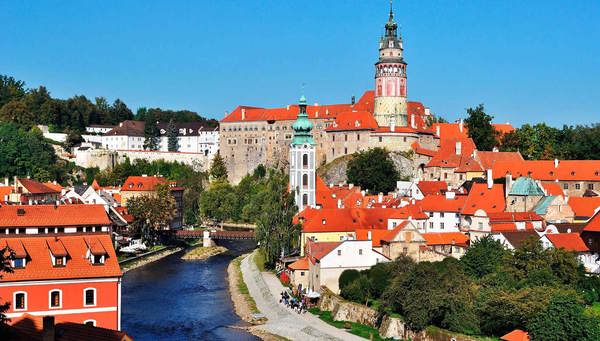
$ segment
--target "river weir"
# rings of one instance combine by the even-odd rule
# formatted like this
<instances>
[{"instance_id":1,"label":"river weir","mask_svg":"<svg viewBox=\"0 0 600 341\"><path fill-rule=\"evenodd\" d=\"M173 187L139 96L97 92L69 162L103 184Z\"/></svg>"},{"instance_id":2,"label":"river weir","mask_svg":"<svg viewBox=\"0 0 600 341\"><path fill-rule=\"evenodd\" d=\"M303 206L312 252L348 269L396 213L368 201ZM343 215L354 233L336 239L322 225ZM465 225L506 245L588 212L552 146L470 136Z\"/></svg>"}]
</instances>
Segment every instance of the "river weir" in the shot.
<instances>
[{"instance_id":1,"label":"river weir","mask_svg":"<svg viewBox=\"0 0 600 341\"><path fill-rule=\"evenodd\" d=\"M229 295L227 279L227 266L232 259L253 247L253 243L248 241L236 241L224 244L230 251L202 260L181 260L183 252L179 252L126 273L123 278L122 295L122 328L136 340L260 340L243 329L248 325L236 315Z\"/></svg>"}]
</instances>

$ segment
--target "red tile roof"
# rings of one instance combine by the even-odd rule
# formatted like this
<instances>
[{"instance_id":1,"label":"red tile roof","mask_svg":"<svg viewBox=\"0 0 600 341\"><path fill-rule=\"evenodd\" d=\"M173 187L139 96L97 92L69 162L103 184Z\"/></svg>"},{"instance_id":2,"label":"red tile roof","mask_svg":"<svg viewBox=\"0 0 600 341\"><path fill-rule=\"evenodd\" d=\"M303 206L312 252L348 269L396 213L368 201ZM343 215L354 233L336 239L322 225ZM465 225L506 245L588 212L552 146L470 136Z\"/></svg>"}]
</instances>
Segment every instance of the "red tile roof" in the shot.
<instances>
[{"instance_id":1,"label":"red tile roof","mask_svg":"<svg viewBox=\"0 0 600 341\"><path fill-rule=\"evenodd\" d=\"M440 139L445 139L468 138L468 130L467 126L463 122L462 131L460 127L460 123L434 123L431 128L435 131L437 131L437 127L439 127L440 135ZM502 135L514 131L515 129L511 124L507 123L503 124L493 123L492 126Z\"/></svg>"},{"instance_id":2,"label":"red tile roof","mask_svg":"<svg viewBox=\"0 0 600 341\"><path fill-rule=\"evenodd\" d=\"M0 201L5 201L5 197L8 195L12 193L13 186L0 186Z\"/></svg>"},{"instance_id":3,"label":"red tile roof","mask_svg":"<svg viewBox=\"0 0 600 341\"><path fill-rule=\"evenodd\" d=\"M421 147L419 143L415 141L411 146L414 152L418 154L427 156L432 157L437 153L437 150L433 150L422 147Z\"/></svg>"},{"instance_id":4,"label":"red tile roof","mask_svg":"<svg viewBox=\"0 0 600 341\"><path fill-rule=\"evenodd\" d=\"M18 179L19 183L29 192L33 194L47 194L60 193L60 190L54 189L55 186L51 187L46 184L41 183L37 181L30 179L20 178L22 179Z\"/></svg>"},{"instance_id":5,"label":"red tile roof","mask_svg":"<svg viewBox=\"0 0 600 341\"><path fill-rule=\"evenodd\" d=\"M568 204L573 210L576 217L587 218L592 217L597 209L600 208L600 197L569 197Z\"/></svg>"},{"instance_id":6,"label":"red tile roof","mask_svg":"<svg viewBox=\"0 0 600 341\"><path fill-rule=\"evenodd\" d=\"M314 264L328 254L339 245L342 243L340 242L319 242L309 241L306 245L306 254L310 261Z\"/></svg>"},{"instance_id":7,"label":"red tile roof","mask_svg":"<svg viewBox=\"0 0 600 341\"><path fill-rule=\"evenodd\" d=\"M504 162L520 162L524 160L522 156L519 152L504 152L482 151L477 151L476 155L478 159L484 170L493 169L493 165L497 162L503 161Z\"/></svg>"},{"instance_id":8,"label":"red tile roof","mask_svg":"<svg viewBox=\"0 0 600 341\"><path fill-rule=\"evenodd\" d=\"M162 184L167 184L168 180L162 177L150 176L129 176L126 180L121 188L121 191L154 191L157 185Z\"/></svg>"},{"instance_id":9,"label":"red tile roof","mask_svg":"<svg viewBox=\"0 0 600 341\"><path fill-rule=\"evenodd\" d=\"M288 268L292 270L309 270L308 257L304 257L300 259L292 263L293 264L288 265Z\"/></svg>"},{"instance_id":10,"label":"red tile roof","mask_svg":"<svg viewBox=\"0 0 600 341\"><path fill-rule=\"evenodd\" d=\"M541 185L546 192L547 195L552 196L565 196L565 194L559 183L541 183Z\"/></svg>"},{"instance_id":11,"label":"red tile roof","mask_svg":"<svg viewBox=\"0 0 600 341\"><path fill-rule=\"evenodd\" d=\"M144 136L144 130L145 122L143 121L126 120L122 122L117 126L110 130L104 135L117 136L137 136L141 137Z\"/></svg>"},{"instance_id":12,"label":"red tile roof","mask_svg":"<svg viewBox=\"0 0 600 341\"><path fill-rule=\"evenodd\" d=\"M581 252L588 252L589 248L587 247L582 239L578 233L558 233L556 234L546 234L545 236L548 238L555 248L563 248L568 251Z\"/></svg>"},{"instance_id":13,"label":"red tile roof","mask_svg":"<svg viewBox=\"0 0 600 341\"><path fill-rule=\"evenodd\" d=\"M487 214L491 223L498 222L496 223L507 222L533 221L543 221L543 218L539 215L533 212L491 212Z\"/></svg>"},{"instance_id":14,"label":"red tile roof","mask_svg":"<svg viewBox=\"0 0 600 341\"><path fill-rule=\"evenodd\" d=\"M429 195L422 200L418 202L424 212L461 212L465 204L467 196L463 195L458 195L451 199L447 199L445 195Z\"/></svg>"},{"instance_id":15,"label":"red tile roof","mask_svg":"<svg viewBox=\"0 0 600 341\"><path fill-rule=\"evenodd\" d=\"M116 277L121 276L121 272L111 239L109 234L88 234L84 235L78 234L67 234L59 236L31 235L15 235L5 238L0 238L0 245L20 241L28 255L28 260L25 268L16 270L12 273L4 273L0 282L36 280L70 279L87 278ZM107 256L104 265L93 265L86 257L88 248L85 238L95 238L107 252ZM65 266L61 267L53 267L50 256L50 250L49 245L57 240L61 241L69 256Z\"/></svg>"},{"instance_id":16,"label":"red tile roof","mask_svg":"<svg viewBox=\"0 0 600 341\"><path fill-rule=\"evenodd\" d=\"M420 181L417 185L420 190L424 196L440 194L442 194L447 191L448 187L448 184L444 181Z\"/></svg>"},{"instance_id":17,"label":"red tile roof","mask_svg":"<svg viewBox=\"0 0 600 341\"><path fill-rule=\"evenodd\" d=\"M590 181L600 181L600 160L560 160L555 168L555 161L551 160L527 160L522 162L504 161L499 161L494 164L493 169L493 173L495 177L503 177L510 172L513 178L522 176L528 176L536 180L551 181L581 181L585 180Z\"/></svg>"},{"instance_id":18,"label":"red tile roof","mask_svg":"<svg viewBox=\"0 0 600 341\"><path fill-rule=\"evenodd\" d=\"M467 236L459 232L444 232L442 233L423 233L422 235L426 242L427 246L442 245L451 245L466 246L469 239Z\"/></svg>"},{"instance_id":19,"label":"red tile roof","mask_svg":"<svg viewBox=\"0 0 600 341\"><path fill-rule=\"evenodd\" d=\"M600 232L600 211L599 211L588 221L583 230L583 231L590 232Z\"/></svg>"},{"instance_id":20,"label":"red tile roof","mask_svg":"<svg viewBox=\"0 0 600 341\"><path fill-rule=\"evenodd\" d=\"M372 113L367 111L349 111L340 113L340 115L336 117L334 124L327 128L326 131L345 131L368 130L374 130L378 128L378 125Z\"/></svg>"},{"instance_id":21,"label":"red tile roof","mask_svg":"<svg viewBox=\"0 0 600 341\"><path fill-rule=\"evenodd\" d=\"M426 166L429 167L456 168L460 166L462 159L468 159L472 157L473 152L475 149L475 145L472 139L467 138L465 139L442 139L440 142L440 148ZM460 143L460 152L458 155L456 146Z\"/></svg>"},{"instance_id":22,"label":"red tile roof","mask_svg":"<svg viewBox=\"0 0 600 341\"><path fill-rule=\"evenodd\" d=\"M110 220L103 206L104 205L93 205L75 204L73 205L4 205L0 207L0 228L13 227L54 227L77 226L106 226L111 224Z\"/></svg>"},{"instance_id":23,"label":"red tile roof","mask_svg":"<svg viewBox=\"0 0 600 341\"><path fill-rule=\"evenodd\" d=\"M380 241L383 242L390 243L394 238L408 223L408 221L404 221L393 229L394 230L387 230L385 234L381 237Z\"/></svg>"},{"instance_id":24,"label":"red tile roof","mask_svg":"<svg viewBox=\"0 0 600 341\"><path fill-rule=\"evenodd\" d=\"M68 253L61 239L57 238L53 239L47 239L46 242L48 248L52 254L56 257L65 257L69 254Z\"/></svg>"},{"instance_id":25,"label":"red tile roof","mask_svg":"<svg viewBox=\"0 0 600 341\"><path fill-rule=\"evenodd\" d=\"M492 188L488 190L487 184L483 183L474 183L469 193L468 193L462 213L463 214L471 215L480 209L484 210L488 215L495 212L503 212L505 208L505 202L504 189L502 184L493 184Z\"/></svg>"},{"instance_id":26,"label":"red tile roof","mask_svg":"<svg viewBox=\"0 0 600 341\"><path fill-rule=\"evenodd\" d=\"M127 207L121 206L113 208L117 211L117 212L127 223L131 223L135 220L134 219L133 215L128 213Z\"/></svg>"},{"instance_id":27,"label":"red tile roof","mask_svg":"<svg viewBox=\"0 0 600 341\"><path fill-rule=\"evenodd\" d=\"M381 247L381 239L385 237L390 231L386 229L358 229L354 232L356 232L356 240L371 240L372 242L372 247ZM408 222L404 222L400 225L404 226ZM371 234L371 238L369 239L369 231Z\"/></svg>"},{"instance_id":28,"label":"red tile roof","mask_svg":"<svg viewBox=\"0 0 600 341\"><path fill-rule=\"evenodd\" d=\"M502 336L500 339L504 341L528 341L530 340L527 332L523 331L519 329L515 329L509 333Z\"/></svg>"},{"instance_id":29,"label":"red tile roof","mask_svg":"<svg viewBox=\"0 0 600 341\"><path fill-rule=\"evenodd\" d=\"M26 251L21 241L19 240L13 240L7 239L4 243L0 244L0 248L4 248L6 245L11 250L12 250L17 258L25 258L27 255Z\"/></svg>"}]
</instances>

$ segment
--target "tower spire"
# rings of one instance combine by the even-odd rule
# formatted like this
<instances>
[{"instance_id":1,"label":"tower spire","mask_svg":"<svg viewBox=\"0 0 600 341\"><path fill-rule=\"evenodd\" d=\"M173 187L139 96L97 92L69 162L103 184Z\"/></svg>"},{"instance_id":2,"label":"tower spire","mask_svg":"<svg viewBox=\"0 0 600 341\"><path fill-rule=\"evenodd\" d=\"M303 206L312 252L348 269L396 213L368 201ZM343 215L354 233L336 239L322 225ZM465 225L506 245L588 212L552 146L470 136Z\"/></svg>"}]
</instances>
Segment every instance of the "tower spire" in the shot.
<instances>
[{"instance_id":1,"label":"tower spire","mask_svg":"<svg viewBox=\"0 0 600 341\"><path fill-rule=\"evenodd\" d=\"M390 7L389 20L392 21L393 19L393 0L390 0Z\"/></svg>"}]
</instances>

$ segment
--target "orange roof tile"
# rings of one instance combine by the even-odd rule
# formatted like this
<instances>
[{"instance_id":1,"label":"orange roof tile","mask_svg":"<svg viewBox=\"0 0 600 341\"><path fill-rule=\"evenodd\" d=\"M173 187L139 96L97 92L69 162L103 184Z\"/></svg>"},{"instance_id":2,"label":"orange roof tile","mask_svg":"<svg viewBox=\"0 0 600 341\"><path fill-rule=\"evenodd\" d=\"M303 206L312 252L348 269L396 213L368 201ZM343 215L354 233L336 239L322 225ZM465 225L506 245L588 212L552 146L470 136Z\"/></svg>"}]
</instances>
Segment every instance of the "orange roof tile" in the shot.
<instances>
[{"instance_id":1,"label":"orange roof tile","mask_svg":"<svg viewBox=\"0 0 600 341\"><path fill-rule=\"evenodd\" d=\"M450 245L467 246L467 242L470 238L459 232L444 232L442 233L426 233L422 234L422 235L426 242L427 246L442 245Z\"/></svg>"},{"instance_id":2,"label":"orange roof tile","mask_svg":"<svg viewBox=\"0 0 600 341\"><path fill-rule=\"evenodd\" d=\"M460 212L463 208L467 197L464 195L458 195L451 199L447 199L445 195L429 195L424 197L424 199L418 202L424 212Z\"/></svg>"},{"instance_id":3,"label":"orange roof tile","mask_svg":"<svg viewBox=\"0 0 600 341\"><path fill-rule=\"evenodd\" d=\"M523 331L519 329L515 329L509 333L502 336L500 339L504 341L528 341L530 340L527 332Z\"/></svg>"},{"instance_id":4,"label":"orange roof tile","mask_svg":"<svg viewBox=\"0 0 600 341\"><path fill-rule=\"evenodd\" d=\"M9 250L13 252L14 252L15 257L20 258L25 258L27 255L26 251L21 241L19 240L8 240L10 239L6 240L4 244L0 244L1 245L0 247L4 248L4 246L8 246Z\"/></svg>"},{"instance_id":5,"label":"orange roof tile","mask_svg":"<svg viewBox=\"0 0 600 341\"><path fill-rule=\"evenodd\" d=\"M600 197L570 197L568 201L568 205L572 208L574 212L576 217L584 218L588 218L593 216L597 209L600 208Z\"/></svg>"},{"instance_id":6,"label":"orange roof tile","mask_svg":"<svg viewBox=\"0 0 600 341\"><path fill-rule=\"evenodd\" d=\"M587 247L582 239L578 233L559 233L555 234L547 234L545 235L556 248L562 248L568 251L583 252L588 252L589 248Z\"/></svg>"},{"instance_id":7,"label":"orange roof tile","mask_svg":"<svg viewBox=\"0 0 600 341\"><path fill-rule=\"evenodd\" d=\"M547 196L565 196L565 194L559 183L541 183L541 185L546 192Z\"/></svg>"},{"instance_id":8,"label":"orange roof tile","mask_svg":"<svg viewBox=\"0 0 600 341\"><path fill-rule=\"evenodd\" d=\"M415 141L411 146L414 152L418 154L425 155L431 157L433 157L437 152L437 150L432 150L425 148L421 147L419 143Z\"/></svg>"},{"instance_id":9,"label":"orange roof tile","mask_svg":"<svg viewBox=\"0 0 600 341\"><path fill-rule=\"evenodd\" d=\"M600 232L600 210L593 215L593 216L587 223L584 228L583 231L590 232Z\"/></svg>"},{"instance_id":10,"label":"orange roof tile","mask_svg":"<svg viewBox=\"0 0 600 341\"><path fill-rule=\"evenodd\" d=\"M377 122L374 118L373 113L366 111L349 111L340 113L340 115L336 117L334 124L327 128L326 131L344 131L367 130L374 130L378 128Z\"/></svg>"},{"instance_id":11,"label":"orange roof tile","mask_svg":"<svg viewBox=\"0 0 600 341\"><path fill-rule=\"evenodd\" d=\"M154 191L157 185L162 184L167 184L168 180L162 177L150 176L129 176L124 183L120 191Z\"/></svg>"},{"instance_id":12,"label":"orange roof tile","mask_svg":"<svg viewBox=\"0 0 600 341\"><path fill-rule=\"evenodd\" d=\"M444 181L420 181L417 185L422 194L425 196L431 195L442 194L447 191L448 187L448 184Z\"/></svg>"},{"instance_id":13,"label":"orange roof tile","mask_svg":"<svg viewBox=\"0 0 600 341\"><path fill-rule=\"evenodd\" d=\"M94 255L98 255L99 256L108 254L107 253L107 252L100 239L99 239L94 236L95 237L87 237L85 238L85 242L90 252Z\"/></svg>"},{"instance_id":14,"label":"orange roof tile","mask_svg":"<svg viewBox=\"0 0 600 341\"><path fill-rule=\"evenodd\" d=\"M62 240L57 237L53 238L55 239L47 239L46 241L48 248L52 254L56 257L64 257L68 255L67 251L63 243L62 244Z\"/></svg>"},{"instance_id":15,"label":"orange roof tile","mask_svg":"<svg viewBox=\"0 0 600 341\"><path fill-rule=\"evenodd\" d=\"M60 184L51 182L47 182L42 184L51 189L52 189L57 192L61 192L63 189L63 188Z\"/></svg>"},{"instance_id":16,"label":"orange roof tile","mask_svg":"<svg viewBox=\"0 0 600 341\"><path fill-rule=\"evenodd\" d=\"M533 212L491 212L487 214L491 223L498 222L496 223L506 222L529 221L543 221L543 218L539 215Z\"/></svg>"},{"instance_id":17,"label":"orange roof tile","mask_svg":"<svg viewBox=\"0 0 600 341\"><path fill-rule=\"evenodd\" d=\"M372 247L381 247L381 239L385 237L388 234L389 230L383 229L358 229L354 232L356 232L356 240L372 240ZM369 233L372 234L369 239Z\"/></svg>"},{"instance_id":18,"label":"orange roof tile","mask_svg":"<svg viewBox=\"0 0 600 341\"><path fill-rule=\"evenodd\" d=\"M483 183L474 183L470 191L467 196L464 207L461 214L473 215L477 210L482 209L488 214L495 212L503 212L505 207L505 202L504 189L502 184L493 184L492 188L488 190L487 184Z\"/></svg>"},{"instance_id":19,"label":"orange roof tile","mask_svg":"<svg viewBox=\"0 0 600 341\"><path fill-rule=\"evenodd\" d=\"M122 276L116 255L112 245L110 235L106 234L83 235L79 234L66 234L61 236L31 235L15 235L5 238L0 238L0 245L7 242L20 241L29 256L26 267L22 269L17 269L12 273L4 273L0 282L35 280L69 279L84 278L115 277ZM95 238L107 252L107 256L104 265L93 265L86 257L88 247L84 238ZM64 267L54 267L51 262L49 245L57 239L61 241L69 256L70 256Z\"/></svg>"},{"instance_id":20,"label":"orange roof tile","mask_svg":"<svg viewBox=\"0 0 600 341\"><path fill-rule=\"evenodd\" d=\"M4 201L6 196L10 194L11 194L13 187L11 186L0 186L0 201Z\"/></svg>"},{"instance_id":21,"label":"orange roof tile","mask_svg":"<svg viewBox=\"0 0 600 341\"><path fill-rule=\"evenodd\" d=\"M381 237L380 241L388 243L392 241L397 234L408 224L408 221L404 221L393 229L391 230L387 230L385 234Z\"/></svg>"},{"instance_id":22,"label":"orange roof tile","mask_svg":"<svg viewBox=\"0 0 600 341\"><path fill-rule=\"evenodd\" d=\"M473 152L475 149L475 145L472 139L468 138L464 138L460 139L442 139L440 142L440 148L428 163L427 167L456 168L460 166L462 159L468 159L472 157ZM460 150L457 150L458 143L460 143Z\"/></svg>"},{"instance_id":23,"label":"orange roof tile","mask_svg":"<svg viewBox=\"0 0 600 341\"><path fill-rule=\"evenodd\" d=\"M91 185L92 188L97 191L97 190L101 189L101 187L98 183L96 179L94 179L92 184Z\"/></svg>"},{"instance_id":24,"label":"orange roof tile","mask_svg":"<svg viewBox=\"0 0 600 341\"><path fill-rule=\"evenodd\" d=\"M0 207L0 228L13 227L50 227L73 226L105 226L111 224L110 220L103 206L104 205L93 205L75 204L73 205L4 205Z\"/></svg>"},{"instance_id":25,"label":"orange roof tile","mask_svg":"<svg viewBox=\"0 0 600 341\"><path fill-rule=\"evenodd\" d=\"M309 241L306 245L306 254L310 261L314 264L328 254L339 245L342 243L340 242L319 242Z\"/></svg>"},{"instance_id":26,"label":"orange roof tile","mask_svg":"<svg viewBox=\"0 0 600 341\"><path fill-rule=\"evenodd\" d=\"M522 156L519 152L505 152L483 151L477 151L476 155L480 162L484 170L493 169L493 165L497 162L501 161L508 162L520 162L524 160Z\"/></svg>"},{"instance_id":27,"label":"orange roof tile","mask_svg":"<svg viewBox=\"0 0 600 341\"><path fill-rule=\"evenodd\" d=\"M292 270L309 270L308 257L304 257L300 259L292 263L293 264L288 265L288 268Z\"/></svg>"},{"instance_id":28,"label":"orange roof tile","mask_svg":"<svg viewBox=\"0 0 600 341\"><path fill-rule=\"evenodd\" d=\"M468 129L464 122L461 130L460 123L434 123L431 128L436 132L439 126L440 135L439 133L440 139L445 139L468 138ZM492 126L502 135L514 131L515 129L511 124L507 123L503 124L493 123Z\"/></svg>"},{"instance_id":29,"label":"orange roof tile","mask_svg":"<svg viewBox=\"0 0 600 341\"><path fill-rule=\"evenodd\" d=\"M495 177L503 177L509 173L515 178L522 176L528 176L536 180L551 181L581 181L585 180L590 181L600 181L600 160L559 160L556 168L554 160L526 160L521 162L507 161L498 161L493 166L493 173Z\"/></svg>"},{"instance_id":30,"label":"orange roof tile","mask_svg":"<svg viewBox=\"0 0 600 341\"><path fill-rule=\"evenodd\" d=\"M33 194L43 194L60 193L60 190L57 190L37 181L30 179L20 178L22 179L18 179L19 183L29 192Z\"/></svg>"}]
</instances>

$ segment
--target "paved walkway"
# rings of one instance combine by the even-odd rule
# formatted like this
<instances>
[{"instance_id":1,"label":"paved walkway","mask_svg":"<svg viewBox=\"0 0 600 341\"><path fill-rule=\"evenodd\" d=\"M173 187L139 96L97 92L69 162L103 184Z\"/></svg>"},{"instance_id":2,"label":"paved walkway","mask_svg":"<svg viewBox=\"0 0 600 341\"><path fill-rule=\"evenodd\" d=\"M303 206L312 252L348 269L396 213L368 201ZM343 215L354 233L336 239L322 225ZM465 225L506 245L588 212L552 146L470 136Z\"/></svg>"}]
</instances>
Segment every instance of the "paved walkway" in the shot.
<instances>
[{"instance_id":1,"label":"paved walkway","mask_svg":"<svg viewBox=\"0 0 600 341\"><path fill-rule=\"evenodd\" d=\"M249 290L249 292L254 299L258 308L268 319L266 324L255 327L270 333L282 336L292 340L319 340L364 341L364 339L340 329L334 327L326 323L310 313L298 314L295 312L279 303L279 295L285 289L273 273L261 273L252 259L254 253L241 260L241 267L243 278Z\"/></svg>"}]
</instances>

